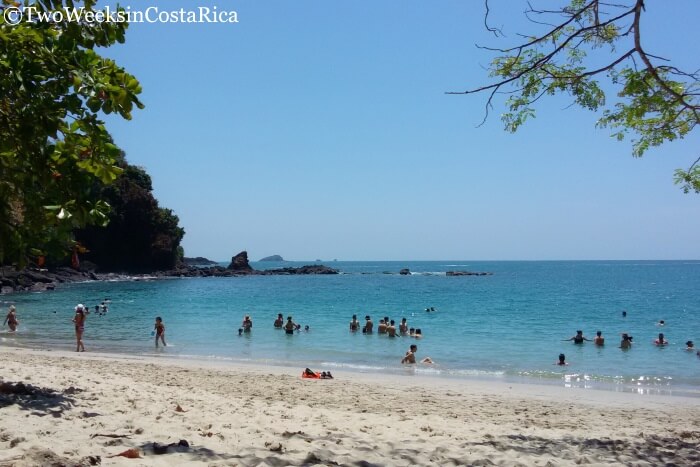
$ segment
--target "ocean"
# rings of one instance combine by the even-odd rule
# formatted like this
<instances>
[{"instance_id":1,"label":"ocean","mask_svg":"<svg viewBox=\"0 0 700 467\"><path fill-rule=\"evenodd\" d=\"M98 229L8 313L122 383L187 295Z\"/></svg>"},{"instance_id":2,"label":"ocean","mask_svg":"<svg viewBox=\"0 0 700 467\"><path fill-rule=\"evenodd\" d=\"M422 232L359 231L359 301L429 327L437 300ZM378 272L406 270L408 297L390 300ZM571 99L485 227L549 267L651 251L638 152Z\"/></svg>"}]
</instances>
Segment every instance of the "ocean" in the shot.
<instances>
[{"instance_id":1,"label":"ocean","mask_svg":"<svg viewBox=\"0 0 700 467\"><path fill-rule=\"evenodd\" d=\"M109 297L109 311L105 315L89 314L83 338L87 351L244 362L261 365L281 365L315 369L424 375L439 378L481 378L637 392L641 394L676 394L700 396L700 356L685 350L688 339L700 343L700 261L436 261L354 262L335 261L319 263L341 270L339 275L148 279L60 285L55 291L0 296L2 310L15 303L21 327L12 335L5 326L0 333L0 346L73 350L75 343L72 321L74 305L81 303L92 307ZM423 339L405 337L391 338L376 333L378 322L384 315L422 330ZM429 356L435 363L407 368L399 363L410 344L418 344L418 358ZM290 335L272 326L278 312L311 330ZM371 314L375 327L375 334L349 333L349 321L354 313L362 321ZM152 333L156 316L163 317L168 347L155 349ZM581 345L566 341L580 329L591 340L599 329L607 341L601 348L588 341ZM239 336L237 332L246 313L253 319L252 333ZM446 276L446 271L480 271L494 273L487 276ZM310 263L251 263L257 270ZM619 349L622 332L632 334L634 344L630 350ZM660 347L653 344L659 332L663 332L670 345ZM566 354L567 366L554 365L560 352ZM411 275L398 275L402 268L410 268Z\"/></svg>"}]
</instances>

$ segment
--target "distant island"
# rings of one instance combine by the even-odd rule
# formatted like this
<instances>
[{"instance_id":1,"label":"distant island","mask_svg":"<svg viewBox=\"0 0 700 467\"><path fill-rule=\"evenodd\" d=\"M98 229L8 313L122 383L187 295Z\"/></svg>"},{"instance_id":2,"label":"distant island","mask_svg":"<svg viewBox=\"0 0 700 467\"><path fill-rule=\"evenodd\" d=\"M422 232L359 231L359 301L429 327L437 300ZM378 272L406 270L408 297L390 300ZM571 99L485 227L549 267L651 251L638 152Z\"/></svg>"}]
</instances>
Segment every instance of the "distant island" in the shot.
<instances>
[{"instance_id":1,"label":"distant island","mask_svg":"<svg viewBox=\"0 0 700 467\"><path fill-rule=\"evenodd\" d=\"M183 263L189 266L196 265L216 265L219 263L215 262L203 257L193 257L195 258L184 257L182 261L183 261Z\"/></svg>"},{"instance_id":2,"label":"distant island","mask_svg":"<svg viewBox=\"0 0 700 467\"><path fill-rule=\"evenodd\" d=\"M285 261L282 256L278 255L274 255L266 257L265 257L259 260L261 262L281 262Z\"/></svg>"}]
</instances>

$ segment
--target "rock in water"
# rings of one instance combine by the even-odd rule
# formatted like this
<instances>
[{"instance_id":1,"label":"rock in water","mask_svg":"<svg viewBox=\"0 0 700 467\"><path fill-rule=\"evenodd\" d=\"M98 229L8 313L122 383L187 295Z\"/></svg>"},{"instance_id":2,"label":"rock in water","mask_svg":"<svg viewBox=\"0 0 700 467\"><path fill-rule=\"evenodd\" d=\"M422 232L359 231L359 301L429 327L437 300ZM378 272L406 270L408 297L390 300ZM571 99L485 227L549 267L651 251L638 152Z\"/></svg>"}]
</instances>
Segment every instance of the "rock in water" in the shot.
<instances>
[{"instance_id":1,"label":"rock in water","mask_svg":"<svg viewBox=\"0 0 700 467\"><path fill-rule=\"evenodd\" d=\"M234 271L252 271L252 267L249 264L248 258L247 251L242 251L233 257L230 264L228 265L227 269Z\"/></svg>"}]
</instances>

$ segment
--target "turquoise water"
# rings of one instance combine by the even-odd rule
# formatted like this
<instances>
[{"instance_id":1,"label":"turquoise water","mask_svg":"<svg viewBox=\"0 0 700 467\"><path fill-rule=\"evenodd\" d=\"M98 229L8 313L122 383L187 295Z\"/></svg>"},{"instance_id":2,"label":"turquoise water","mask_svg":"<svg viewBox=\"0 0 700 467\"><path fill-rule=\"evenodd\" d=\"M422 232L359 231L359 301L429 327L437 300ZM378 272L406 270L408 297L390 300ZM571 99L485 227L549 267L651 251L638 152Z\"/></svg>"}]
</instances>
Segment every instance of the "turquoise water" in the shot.
<instances>
[{"instance_id":1,"label":"turquoise water","mask_svg":"<svg viewBox=\"0 0 700 467\"><path fill-rule=\"evenodd\" d=\"M431 262L328 262L344 274L329 276L281 276L218 278L194 278L70 284L51 292L0 296L4 311L9 303L17 304L20 329L14 336L5 327L0 335L0 345L74 350L73 308L78 302L93 306L108 296L111 300L110 310L105 316L88 315L84 340L89 351L222 359L315 368L389 372L412 372L439 377L480 377L544 382L654 393L693 392L700 389L700 357L684 350L687 339L700 343L700 261L628 261L491 262L439 261ZM384 315L399 322L405 316L411 327L421 328L425 337L420 340L348 333L348 323L352 315L371 315L376 326ZM398 362L412 342L419 345L418 357L430 356L437 364L408 370ZM292 315L296 321L312 330L289 336L271 326L277 314ZM155 316L163 316L169 347L155 350L151 334ZM573 335L578 328L591 340L600 329L606 339L605 347L561 341ZM490 271L492 276L447 277L444 273L450 270ZM245 314L251 314L254 324L251 335L238 336L237 330ZM634 336L634 347L627 352L618 348L622 331ZM659 348L652 344L658 333L663 332L671 345ZM570 366L553 366L559 353L565 353ZM253 263L254 268L278 267L283 264ZM413 272L410 276L397 275L405 266ZM435 307L436 313L425 313L425 307ZM660 319L666 322L664 327L656 326Z\"/></svg>"}]
</instances>

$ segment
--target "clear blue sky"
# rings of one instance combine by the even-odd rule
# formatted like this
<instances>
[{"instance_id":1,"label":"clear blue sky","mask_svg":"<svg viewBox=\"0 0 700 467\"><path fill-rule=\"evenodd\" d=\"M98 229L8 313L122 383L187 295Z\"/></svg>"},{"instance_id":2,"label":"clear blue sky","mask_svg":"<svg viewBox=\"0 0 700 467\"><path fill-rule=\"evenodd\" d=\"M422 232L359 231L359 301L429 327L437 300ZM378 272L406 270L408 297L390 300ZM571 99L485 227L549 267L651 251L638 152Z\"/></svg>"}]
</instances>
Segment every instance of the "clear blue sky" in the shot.
<instances>
[{"instance_id":1,"label":"clear blue sky","mask_svg":"<svg viewBox=\"0 0 700 467\"><path fill-rule=\"evenodd\" d=\"M633 159L630 144L614 142L607 131L594 129L598 115L570 106L566 96L541 102L538 115L515 135L503 132L498 104L486 124L476 128L482 118L486 96L449 96L444 91L464 90L487 82L489 54L476 48L475 43L498 46L516 43L516 33L531 30L523 21L524 2L493 0L493 23L501 26L509 37L498 41L483 28L483 1L471 0L429 2L412 0L336 1L245 0L213 2L209 0L122 2L137 11L154 5L162 10L205 6L238 11L238 24L131 24L126 43L104 52L142 81L144 108L130 122L107 119L110 130L130 162L148 169L160 204L174 210L186 232L183 244L187 255L225 260L245 248L253 259L277 253L290 260L509 259L700 259L700 195L684 195L672 182L673 170L690 164L698 155L699 135L650 151L643 159ZM700 1L648 1L643 33L647 48L693 70L698 69L694 22L700 17Z\"/></svg>"}]
</instances>

